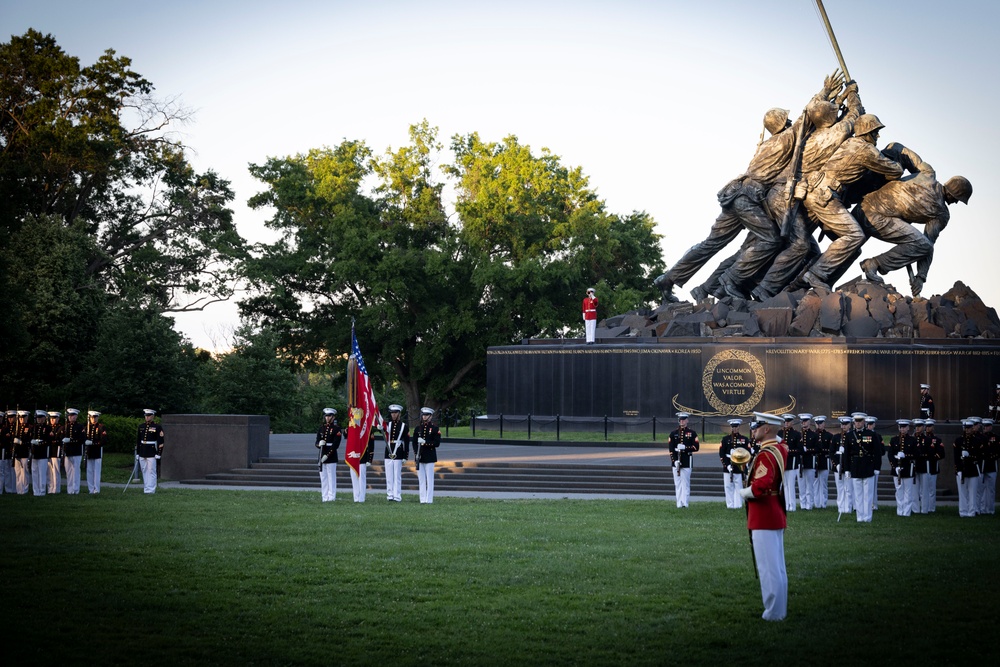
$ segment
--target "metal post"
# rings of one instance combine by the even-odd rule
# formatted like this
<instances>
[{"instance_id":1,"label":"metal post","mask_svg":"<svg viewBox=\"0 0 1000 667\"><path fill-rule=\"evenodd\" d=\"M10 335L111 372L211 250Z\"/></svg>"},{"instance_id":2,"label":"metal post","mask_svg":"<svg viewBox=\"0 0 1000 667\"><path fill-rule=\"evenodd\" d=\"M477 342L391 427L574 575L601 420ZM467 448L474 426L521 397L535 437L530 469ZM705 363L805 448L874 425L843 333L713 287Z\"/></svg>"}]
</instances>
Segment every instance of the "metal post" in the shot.
<instances>
[{"instance_id":1,"label":"metal post","mask_svg":"<svg viewBox=\"0 0 1000 667\"><path fill-rule=\"evenodd\" d=\"M654 415L652 419L652 439L655 443L656 439L656 416Z\"/></svg>"},{"instance_id":2,"label":"metal post","mask_svg":"<svg viewBox=\"0 0 1000 667\"><path fill-rule=\"evenodd\" d=\"M557 443L560 439L560 415L556 414L556 437Z\"/></svg>"},{"instance_id":3,"label":"metal post","mask_svg":"<svg viewBox=\"0 0 1000 667\"><path fill-rule=\"evenodd\" d=\"M500 413L499 418L499 436L501 440L503 437L503 415L504 414Z\"/></svg>"},{"instance_id":4,"label":"metal post","mask_svg":"<svg viewBox=\"0 0 1000 667\"><path fill-rule=\"evenodd\" d=\"M475 414L475 410L470 408L470 421L472 436L475 436L476 421Z\"/></svg>"},{"instance_id":5,"label":"metal post","mask_svg":"<svg viewBox=\"0 0 1000 667\"><path fill-rule=\"evenodd\" d=\"M531 414L529 413L527 417L527 438L530 442L531 438Z\"/></svg>"},{"instance_id":6,"label":"metal post","mask_svg":"<svg viewBox=\"0 0 1000 667\"><path fill-rule=\"evenodd\" d=\"M604 417L604 438L606 442L608 439L608 417L606 414Z\"/></svg>"}]
</instances>

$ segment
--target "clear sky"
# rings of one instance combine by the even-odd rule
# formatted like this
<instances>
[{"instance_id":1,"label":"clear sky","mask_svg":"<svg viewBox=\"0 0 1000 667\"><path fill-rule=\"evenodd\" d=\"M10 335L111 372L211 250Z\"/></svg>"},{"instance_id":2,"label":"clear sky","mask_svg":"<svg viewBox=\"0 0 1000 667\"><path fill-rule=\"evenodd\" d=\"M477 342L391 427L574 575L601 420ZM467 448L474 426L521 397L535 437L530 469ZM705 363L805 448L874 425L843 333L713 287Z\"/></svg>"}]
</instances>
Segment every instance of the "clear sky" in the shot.
<instances>
[{"instance_id":1,"label":"clear sky","mask_svg":"<svg viewBox=\"0 0 1000 667\"><path fill-rule=\"evenodd\" d=\"M813 0L782 0L454 1L175 0L171 2L104 0L0 0L0 30L4 39L32 28L54 35L64 50L90 65L107 47L132 58L134 69L153 83L159 96L176 96L197 115L181 132L197 170L214 169L234 185L236 217L241 233L253 243L271 238L263 223L268 213L247 210L246 200L262 188L247 174L247 164L361 138L376 152L406 144L408 127L426 117L446 145L452 135L474 132L493 142L511 133L537 152L546 146L568 166L581 166L612 212L648 211L657 221L667 265L706 235L717 213L716 191L745 168L755 149L765 109L781 105L797 114L837 64ZM826 0L825 4L851 75L858 81L863 103L884 122L880 145L900 140L936 168L940 180L962 173L976 189L969 206L953 205L951 224L940 237L924 295L940 294L962 279L991 306L1000 307L998 207L993 160L998 149L996 68L1000 61L1000 3L983 0ZM238 320L234 303L177 318L178 328L200 347L224 347ZM908 294L905 270L886 278ZM685 287L698 285L715 266L712 262ZM864 258L889 247L869 240Z\"/></svg>"}]
</instances>

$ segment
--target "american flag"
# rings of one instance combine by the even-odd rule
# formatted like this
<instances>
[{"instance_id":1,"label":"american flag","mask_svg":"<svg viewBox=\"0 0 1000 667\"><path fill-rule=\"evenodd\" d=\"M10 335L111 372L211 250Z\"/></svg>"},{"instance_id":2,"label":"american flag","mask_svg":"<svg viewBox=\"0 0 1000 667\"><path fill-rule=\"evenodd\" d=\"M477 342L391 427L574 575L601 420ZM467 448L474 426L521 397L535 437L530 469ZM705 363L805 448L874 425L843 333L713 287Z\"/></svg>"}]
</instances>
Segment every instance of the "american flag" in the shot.
<instances>
[{"instance_id":1,"label":"american flag","mask_svg":"<svg viewBox=\"0 0 1000 667\"><path fill-rule=\"evenodd\" d=\"M358 472L362 457L367 447L373 428L377 422L379 428L382 428L384 423L369 381L369 377L357 340L353 323L352 326L352 351L351 355L357 362L357 374L355 379L356 393L356 404L348 406L349 415L345 461L354 471Z\"/></svg>"}]
</instances>

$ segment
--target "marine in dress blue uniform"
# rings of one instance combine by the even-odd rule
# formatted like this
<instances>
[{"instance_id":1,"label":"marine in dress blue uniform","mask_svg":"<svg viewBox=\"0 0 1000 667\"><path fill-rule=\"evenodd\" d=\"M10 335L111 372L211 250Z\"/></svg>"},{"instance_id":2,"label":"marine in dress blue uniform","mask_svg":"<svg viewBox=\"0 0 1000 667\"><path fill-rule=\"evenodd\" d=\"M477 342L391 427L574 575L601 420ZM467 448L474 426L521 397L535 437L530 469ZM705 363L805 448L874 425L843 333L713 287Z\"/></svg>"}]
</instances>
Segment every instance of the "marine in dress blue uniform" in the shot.
<instances>
[{"instance_id":1,"label":"marine in dress blue uniform","mask_svg":"<svg viewBox=\"0 0 1000 667\"><path fill-rule=\"evenodd\" d=\"M319 450L318 459L321 487L321 502L327 502L336 501L336 470L338 459L338 449L342 439L342 430L336 422L336 409L327 407L323 409L323 421L316 435L315 446Z\"/></svg>"},{"instance_id":2,"label":"marine in dress blue uniform","mask_svg":"<svg viewBox=\"0 0 1000 667\"><path fill-rule=\"evenodd\" d=\"M690 495L690 479L693 460L692 455L700 449L697 433L687 426L690 413L680 411L677 415L679 427L671 432L668 439L668 448L672 462L672 467L676 498L676 504L677 508L688 507Z\"/></svg>"},{"instance_id":3,"label":"marine in dress blue uniform","mask_svg":"<svg viewBox=\"0 0 1000 667\"><path fill-rule=\"evenodd\" d=\"M154 421L156 410L148 409L143 409L144 423L137 428L136 455L143 477L143 489L145 494L155 494L157 487L157 461L161 458L164 445L164 433L162 427Z\"/></svg>"},{"instance_id":4,"label":"marine in dress blue uniform","mask_svg":"<svg viewBox=\"0 0 1000 667\"><path fill-rule=\"evenodd\" d=\"M388 501L401 502L401 476L403 464L408 458L410 441L409 426L402 420L402 405L392 403L389 407L390 418L384 424L384 434L386 442L383 462L386 476L386 496Z\"/></svg>"}]
</instances>

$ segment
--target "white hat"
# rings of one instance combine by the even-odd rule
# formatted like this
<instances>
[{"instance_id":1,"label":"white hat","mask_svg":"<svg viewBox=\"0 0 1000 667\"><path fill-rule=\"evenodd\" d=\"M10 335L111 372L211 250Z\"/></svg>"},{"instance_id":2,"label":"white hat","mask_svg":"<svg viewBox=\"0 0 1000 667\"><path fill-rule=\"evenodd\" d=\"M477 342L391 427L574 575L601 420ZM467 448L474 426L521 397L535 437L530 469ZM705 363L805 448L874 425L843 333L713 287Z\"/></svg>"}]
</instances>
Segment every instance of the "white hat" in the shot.
<instances>
[{"instance_id":1,"label":"white hat","mask_svg":"<svg viewBox=\"0 0 1000 667\"><path fill-rule=\"evenodd\" d=\"M865 413L861 412L856 412L851 415L853 420L857 421L858 420L865 420L867 416Z\"/></svg>"},{"instance_id":2,"label":"white hat","mask_svg":"<svg viewBox=\"0 0 1000 667\"><path fill-rule=\"evenodd\" d=\"M10 417L15 416L17 415L17 411L12 409L8 409L6 412L6 416Z\"/></svg>"},{"instance_id":3,"label":"white hat","mask_svg":"<svg viewBox=\"0 0 1000 667\"><path fill-rule=\"evenodd\" d=\"M595 288L588 288L587 291L588 294L596 293L596 292Z\"/></svg>"},{"instance_id":4,"label":"white hat","mask_svg":"<svg viewBox=\"0 0 1000 667\"><path fill-rule=\"evenodd\" d=\"M904 419L897 419L896 422L898 426L910 426L911 422L910 420Z\"/></svg>"},{"instance_id":5,"label":"white hat","mask_svg":"<svg viewBox=\"0 0 1000 667\"><path fill-rule=\"evenodd\" d=\"M801 421L808 421L812 419L812 415L809 413L802 413L798 415L798 417Z\"/></svg>"},{"instance_id":6,"label":"white hat","mask_svg":"<svg viewBox=\"0 0 1000 667\"><path fill-rule=\"evenodd\" d=\"M814 417L813 421L819 423L825 423L826 419L826 416L822 415Z\"/></svg>"},{"instance_id":7,"label":"white hat","mask_svg":"<svg viewBox=\"0 0 1000 667\"><path fill-rule=\"evenodd\" d=\"M996 387L997 390L1000 390L1000 384L997 384Z\"/></svg>"},{"instance_id":8,"label":"white hat","mask_svg":"<svg viewBox=\"0 0 1000 667\"><path fill-rule=\"evenodd\" d=\"M80 411L78 409L74 408L67 408L66 413L67 411L67 415L79 415Z\"/></svg>"},{"instance_id":9,"label":"white hat","mask_svg":"<svg viewBox=\"0 0 1000 667\"><path fill-rule=\"evenodd\" d=\"M936 421L933 419L928 419L924 420L924 425L932 426L936 424Z\"/></svg>"},{"instance_id":10,"label":"white hat","mask_svg":"<svg viewBox=\"0 0 1000 667\"><path fill-rule=\"evenodd\" d=\"M92 417L97 417L101 416L101 412L93 410L88 410L88 415Z\"/></svg>"},{"instance_id":11,"label":"white hat","mask_svg":"<svg viewBox=\"0 0 1000 667\"><path fill-rule=\"evenodd\" d=\"M17 413L19 417L26 417L30 415L30 412L27 410L18 410Z\"/></svg>"},{"instance_id":12,"label":"white hat","mask_svg":"<svg viewBox=\"0 0 1000 667\"><path fill-rule=\"evenodd\" d=\"M433 415L435 411L431 408L427 407L422 407L420 413L421 411L421 415Z\"/></svg>"},{"instance_id":13,"label":"white hat","mask_svg":"<svg viewBox=\"0 0 1000 667\"><path fill-rule=\"evenodd\" d=\"M328 407L323 409L323 415L326 416L334 416L338 413L337 412L334 408L330 408Z\"/></svg>"},{"instance_id":14,"label":"white hat","mask_svg":"<svg viewBox=\"0 0 1000 667\"><path fill-rule=\"evenodd\" d=\"M47 412L43 410L36 410L35 413L35 417L47 417Z\"/></svg>"},{"instance_id":15,"label":"white hat","mask_svg":"<svg viewBox=\"0 0 1000 667\"><path fill-rule=\"evenodd\" d=\"M964 420L962 420L962 426L966 428L971 428L975 426L974 422L968 419Z\"/></svg>"},{"instance_id":16,"label":"white hat","mask_svg":"<svg viewBox=\"0 0 1000 667\"><path fill-rule=\"evenodd\" d=\"M61 412L57 411L49 411L47 414L49 418L57 418L61 417Z\"/></svg>"},{"instance_id":17,"label":"white hat","mask_svg":"<svg viewBox=\"0 0 1000 667\"><path fill-rule=\"evenodd\" d=\"M930 385L928 384L920 384L920 388L923 389L930 389Z\"/></svg>"},{"instance_id":18,"label":"white hat","mask_svg":"<svg viewBox=\"0 0 1000 667\"><path fill-rule=\"evenodd\" d=\"M731 426L736 427L741 425L742 423L742 419L735 418L733 419L728 420L728 424Z\"/></svg>"},{"instance_id":19,"label":"white hat","mask_svg":"<svg viewBox=\"0 0 1000 667\"><path fill-rule=\"evenodd\" d=\"M754 412L754 416L757 421L773 425L779 426L783 424L784 418L770 413ZM794 414L790 417L794 420Z\"/></svg>"},{"instance_id":20,"label":"white hat","mask_svg":"<svg viewBox=\"0 0 1000 667\"><path fill-rule=\"evenodd\" d=\"M982 424L985 426L991 426L995 423L993 419L986 418L982 420Z\"/></svg>"},{"instance_id":21,"label":"white hat","mask_svg":"<svg viewBox=\"0 0 1000 667\"><path fill-rule=\"evenodd\" d=\"M691 415L687 412L682 412L684 411L676 413L676 416L678 420L684 419L688 419Z\"/></svg>"},{"instance_id":22,"label":"white hat","mask_svg":"<svg viewBox=\"0 0 1000 667\"><path fill-rule=\"evenodd\" d=\"M848 416L845 415L838 418L839 423L844 424L849 424L852 422L852 418Z\"/></svg>"},{"instance_id":23,"label":"white hat","mask_svg":"<svg viewBox=\"0 0 1000 667\"><path fill-rule=\"evenodd\" d=\"M971 416L967 418L967 419L975 424L979 424L982 423L982 419L980 417L972 416Z\"/></svg>"},{"instance_id":24,"label":"white hat","mask_svg":"<svg viewBox=\"0 0 1000 667\"><path fill-rule=\"evenodd\" d=\"M926 424L925 420L921 419L912 419L911 424L915 426L920 426Z\"/></svg>"},{"instance_id":25,"label":"white hat","mask_svg":"<svg viewBox=\"0 0 1000 667\"><path fill-rule=\"evenodd\" d=\"M144 409L142 413L146 416L155 416L156 412L155 410L151 409Z\"/></svg>"},{"instance_id":26,"label":"white hat","mask_svg":"<svg viewBox=\"0 0 1000 667\"><path fill-rule=\"evenodd\" d=\"M392 404L388 406L388 410L391 412L400 412L402 411L402 407L400 405L396 404Z\"/></svg>"},{"instance_id":27,"label":"white hat","mask_svg":"<svg viewBox=\"0 0 1000 667\"><path fill-rule=\"evenodd\" d=\"M872 424L877 423L878 420L877 417L869 415L865 417L865 422L869 424Z\"/></svg>"}]
</instances>

